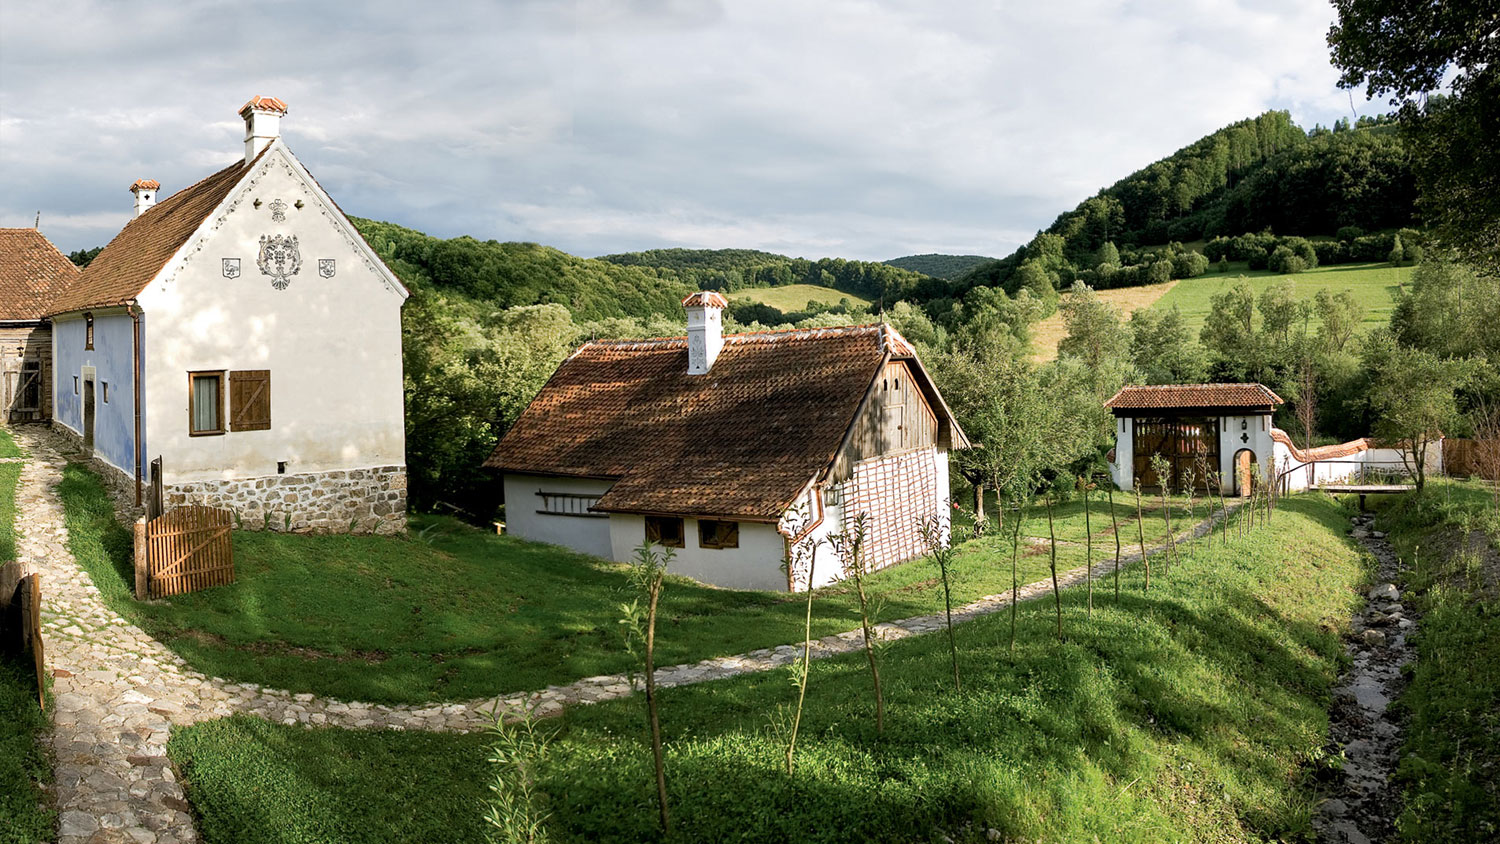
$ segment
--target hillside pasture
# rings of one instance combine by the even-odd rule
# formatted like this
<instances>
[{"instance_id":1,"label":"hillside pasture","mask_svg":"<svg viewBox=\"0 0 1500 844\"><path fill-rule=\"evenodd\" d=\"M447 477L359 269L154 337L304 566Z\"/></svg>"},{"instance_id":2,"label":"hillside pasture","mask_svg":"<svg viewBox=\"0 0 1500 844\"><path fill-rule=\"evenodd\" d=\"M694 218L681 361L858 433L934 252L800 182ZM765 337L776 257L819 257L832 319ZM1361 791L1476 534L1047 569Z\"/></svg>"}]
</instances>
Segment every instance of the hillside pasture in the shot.
<instances>
[{"instance_id":1,"label":"hillside pasture","mask_svg":"<svg viewBox=\"0 0 1500 844\"><path fill-rule=\"evenodd\" d=\"M1178 284L1192 281L1180 282L1175 280L1164 283L1134 287L1108 289L1099 291L1100 298L1119 309L1123 317L1127 319L1137 310L1151 307ZM1058 345L1068 333L1060 310L1033 326L1032 346L1034 350L1033 359L1038 362L1045 362L1056 358Z\"/></svg>"},{"instance_id":2,"label":"hillside pasture","mask_svg":"<svg viewBox=\"0 0 1500 844\"><path fill-rule=\"evenodd\" d=\"M869 301L856 295L831 288L805 284L794 284L782 286L759 288L746 288L727 294L730 300L747 300L770 306L786 313L802 311L811 300L826 305L836 305L843 299L848 299L851 304L869 306Z\"/></svg>"},{"instance_id":3,"label":"hillside pasture","mask_svg":"<svg viewBox=\"0 0 1500 844\"><path fill-rule=\"evenodd\" d=\"M1182 280L1170 292L1156 299L1154 308L1165 309L1176 305L1182 312L1187 324L1195 334L1201 329L1211 309L1211 297L1234 287L1243 275L1257 296L1284 278L1295 282L1297 298L1310 299L1322 288L1337 293L1348 289L1365 308L1362 333L1389 323L1394 307L1397 290L1411 279L1413 268L1409 266L1395 267L1380 263L1340 265L1322 267L1292 275L1247 270L1243 264L1231 264L1228 273L1210 272L1200 277Z\"/></svg>"}]
</instances>

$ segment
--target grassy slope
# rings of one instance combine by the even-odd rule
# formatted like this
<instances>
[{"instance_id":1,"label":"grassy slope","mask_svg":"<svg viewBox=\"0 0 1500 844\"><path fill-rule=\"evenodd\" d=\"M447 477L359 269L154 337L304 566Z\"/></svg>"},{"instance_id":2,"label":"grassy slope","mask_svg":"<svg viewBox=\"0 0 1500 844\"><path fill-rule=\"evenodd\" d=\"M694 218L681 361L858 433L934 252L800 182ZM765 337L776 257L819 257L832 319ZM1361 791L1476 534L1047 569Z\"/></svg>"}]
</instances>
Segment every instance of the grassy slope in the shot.
<instances>
[{"instance_id":1,"label":"grassy slope","mask_svg":"<svg viewBox=\"0 0 1500 844\"><path fill-rule=\"evenodd\" d=\"M1215 269L1197 278L1183 280L1169 292L1158 299L1153 307L1160 309L1178 306L1195 336L1211 310L1211 297L1238 284L1238 275L1244 275L1257 295L1284 277L1295 282L1297 297L1311 299L1320 288L1336 292L1348 289L1366 308L1362 331L1389 324L1398 285L1408 282L1413 271L1411 267L1394 268L1384 264L1359 264L1324 267L1289 276L1245 269L1243 264L1232 264L1229 273L1220 274Z\"/></svg>"},{"instance_id":2,"label":"grassy slope","mask_svg":"<svg viewBox=\"0 0 1500 844\"><path fill-rule=\"evenodd\" d=\"M34 671L29 662L10 659L0 654L0 844L28 844L52 839L55 812L42 808L46 800L40 784L50 781L51 773L45 750L36 740L49 726L48 720L38 707ZM15 493L20 464L0 464L0 564L14 558ZM0 428L0 451L12 442Z\"/></svg>"},{"instance_id":3,"label":"grassy slope","mask_svg":"<svg viewBox=\"0 0 1500 844\"><path fill-rule=\"evenodd\" d=\"M1397 704L1410 716L1397 774L1405 804L1397 825L1403 841L1491 841L1500 836L1500 666L1500 518L1483 516L1490 494L1475 484L1430 480L1427 501L1383 502L1381 526L1387 528L1400 557L1417 562L1402 585L1409 592L1402 600L1422 613L1415 641L1418 655L1410 684ZM1470 545L1461 551L1458 538L1467 535Z\"/></svg>"},{"instance_id":4,"label":"grassy slope","mask_svg":"<svg viewBox=\"0 0 1500 844\"><path fill-rule=\"evenodd\" d=\"M172 647L199 669L214 675L349 699L392 702L462 699L537 688L628 668L616 622L618 605L625 599L625 567L551 547L488 534L448 520L431 520L422 540L235 532L236 584L148 604L131 599L130 536L116 522L96 475L77 465L68 467L59 490L68 512L70 547L114 609ZM715 589L678 579L665 590L659 663L665 665L777 645L801 638L803 604L786 594ZM884 596L884 619L936 612L942 607L942 589L932 565L919 559L872 576L870 589ZM961 548L953 591L957 602L1004 591L1010 587L1009 544L1002 537L990 537ZM858 627L857 600L851 588L829 588L814 621L818 636ZM1083 564L1082 504L1074 501L1057 509L1061 568ZM1021 583L1047 577L1047 554L1035 546L1022 550ZM1106 515L1095 506L1095 560L1114 553ZM1159 510L1149 510L1146 528L1148 542L1164 536ZM1127 551L1136 532L1123 501L1118 504ZM1046 537L1044 517L1032 515L1026 534ZM1187 526L1179 505L1173 527ZM825 549L818 565L834 564Z\"/></svg>"},{"instance_id":5,"label":"grassy slope","mask_svg":"<svg viewBox=\"0 0 1500 844\"><path fill-rule=\"evenodd\" d=\"M729 299L744 299L767 305L787 313L802 311L810 300L823 304L836 305L842 299L847 299L854 305L869 305L868 301L856 295L825 287L805 284L793 284L783 286L760 288L746 288L727 294Z\"/></svg>"},{"instance_id":6,"label":"grassy slope","mask_svg":"<svg viewBox=\"0 0 1500 844\"><path fill-rule=\"evenodd\" d=\"M1346 514L1325 498L1288 498L1271 529L1207 546L1143 595L1137 571L1129 573L1125 601L1102 600L1088 620L1077 590L1065 596L1067 642L1054 639L1050 600L1023 608L1019 646L1008 653L1005 616L989 616L959 627L965 690L952 691L944 636L932 635L891 643L882 654L889 724L884 739L874 736L862 654L815 664L802 728L796 780L788 780L770 722L793 697L787 670L662 691L662 719L677 841L922 841L944 831L964 840L983 840L984 827L997 827L1007 840L1245 841L1306 836L1313 803L1304 786L1326 736L1328 690L1343 656L1338 634L1358 599L1366 568L1345 535ZM409 803L410 783L423 781L444 807L475 807L451 818L455 830L477 828L484 738L308 730L237 719L179 730L168 748L183 771L207 841L403 841L362 820L390 816ZM639 698L569 710L557 723L558 737L539 777L552 802L551 831L557 841L655 841L652 776ZM358 771L347 781L329 773Z\"/></svg>"},{"instance_id":7,"label":"grassy slope","mask_svg":"<svg viewBox=\"0 0 1500 844\"><path fill-rule=\"evenodd\" d=\"M1192 283L1175 281L1135 287L1117 288L1098 291L1099 298L1119 309L1122 317L1127 320L1136 310L1151 307L1178 283ZM1035 351L1033 358L1040 362L1049 361L1057 357L1057 346L1066 337L1067 331L1062 311L1058 311L1037 323L1033 328L1032 345Z\"/></svg>"}]
</instances>

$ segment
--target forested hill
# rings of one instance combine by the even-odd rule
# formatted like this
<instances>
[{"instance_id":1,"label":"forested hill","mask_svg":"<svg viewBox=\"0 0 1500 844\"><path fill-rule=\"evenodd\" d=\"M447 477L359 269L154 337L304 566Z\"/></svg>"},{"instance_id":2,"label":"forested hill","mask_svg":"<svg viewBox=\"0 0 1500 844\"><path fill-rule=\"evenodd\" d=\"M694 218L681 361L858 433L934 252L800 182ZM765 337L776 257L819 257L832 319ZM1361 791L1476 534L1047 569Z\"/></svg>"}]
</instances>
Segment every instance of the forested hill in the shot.
<instances>
[{"instance_id":1,"label":"forested hill","mask_svg":"<svg viewBox=\"0 0 1500 844\"><path fill-rule=\"evenodd\" d=\"M1074 273L1090 270L1139 248L1260 232L1268 228L1280 235L1330 235L1347 226L1379 231L1413 224L1416 186L1402 140L1385 119L1363 118L1352 126L1342 120L1333 131L1317 127L1310 133L1293 124L1287 112L1269 112L1224 128L1128 176L1064 213L1033 241L1005 258L978 266L961 280L960 286L993 285L1012 290L1041 284L1041 270L1065 287Z\"/></svg>"},{"instance_id":2,"label":"forested hill","mask_svg":"<svg viewBox=\"0 0 1500 844\"><path fill-rule=\"evenodd\" d=\"M997 260L991 257L972 255L954 255L930 253L900 257L888 260L883 263L941 279L957 279L978 265Z\"/></svg>"}]
</instances>

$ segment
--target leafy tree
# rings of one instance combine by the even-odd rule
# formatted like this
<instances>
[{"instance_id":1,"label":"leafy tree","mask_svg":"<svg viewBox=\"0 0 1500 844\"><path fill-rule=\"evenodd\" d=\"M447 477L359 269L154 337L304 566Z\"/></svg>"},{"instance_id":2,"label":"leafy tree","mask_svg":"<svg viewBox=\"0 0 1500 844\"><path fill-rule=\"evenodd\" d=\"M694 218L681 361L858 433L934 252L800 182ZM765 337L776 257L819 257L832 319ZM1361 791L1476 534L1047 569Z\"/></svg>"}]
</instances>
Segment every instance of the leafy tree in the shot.
<instances>
[{"instance_id":1,"label":"leafy tree","mask_svg":"<svg viewBox=\"0 0 1500 844\"><path fill-rule=\"evenodd\" d=\"M1401 262L1405 257L1405 253L1402 243L1401 238L1398 236L1394 238L1393 245L1387 256L1387 261L1394 266L1399 266Z\"/></svg>"},{"instance_id":2,"label":"leafy tree","mask_svg":"<svg viewBox=\"0 0 1500 844\"><path fill-rule=\"evenodd\" d=\"M648 541L637 548L630 572L630 582L636 593L631 603L621 605L622 619L626 632L627 649L634 654L638 646L643 649L639 655L642 660L659 812L659 820L663 833L670 835L671 830L666 785L663 750L654 671L655 632L660 597L674 552L670 547L659 549Z\"/></svg>"},{"instance_id":3,"label":"leafy tree","mask_svg":"<svg viewBox=\"0 0 1500 844\"><path fill-rule=\"evenodd\" d=\"M1076 357L1092 368L1099 369L1111 361L1123 358L1129 353L1131 338L1129 332L1121 323L1118 309L1099 298L1096 292L1081 282L1076 282L1059 305L1068 331L1058 346L1058 354Z\"/></svg>"},{"instance_id":4,"label":"leafy tree","mask_svg":"<svg viewBox=\"0 0 1500 844\"><path fill-rule=\"evenodd\" d=\"M1399 121L1412 152L1424 217L1433 224L1443 245L1460 250L1466 259L1500 270L1500 38L1496 38L1496 9L1493 0L1446 0L1440 4L1413 0L1333 0L1339 18L1327 35L1334 65L1341 70L1340 87L1366 87L1368 97L1388 96L1391 105L1399 106ZM1451 97L1431 96L1451 74Z\"/></svg>"},{"instance_id":5,"label":"leafy tree","mask_svg":"<svg viewBox=\"0 0 1500 844\"><path fill-rule=\"evenodd\" d=\"M67 257L74 264L81 269L86 268L97 255L105 248L101 246L95 248L70 252Z\"/></svg>"},{"instance_id":6,"label":"leafy tree","mask_svg":"<svg viewBox=\"0 0 1500 844\"><path fill-rule=\"evenodd\" d=\"M1315 293L1314 308L1320 322L1319 336L1326 349L1342 351L1364 318L1364 306L1347 290L1335 293L1325 288Z\"/></svg>"},{"instance_id":7,"label":"leafy tree","mask_svg":"<svg viewBox=\"0 0 1500 844\"><path fill-rule=\"evenodd\" d=\"M1376 416L1376 435L1384 440L1402 443L1404 461L1415 478L1418 493L1425 487L1427 448L1463 423L1456 396L1473 378L1476 370L1470 361L1444 358L1423 349L1396 346L1388 350L1376 373L1371 399Z\"/></svg>"},{"instance_id":8,"label":"leafy tree","mask_svg":"<svg viewBox=\"0 0 1500 844\"><path fill-rule=\"evenodd\" d=\"M1429 260L1416 267L1407 291L1399 293L1391 321L1391 328L1400 344L1428 350L1442 357L1481 357L1500 367L1500 276L1487 275L1463 264L1441 260Z\"/></svg>"},{"instance_id":9,"label":"leafy tree","mask_svg":"<svg viewBox=\"0 0 1500 844\"><path fill-rule=\"evenodd\" d=\"M1295 283L1288 279L1283 279L1262 291L1258 302L1262 320L1262 330L1268 341L1276 350L1285 349L1290 341L1292 327L1304 314L1302 302L1297 298Z\"/></svg>"},{"instance_id":10,"label":"leafy tree","mask_svg":"<svg viewBox=\"0 0 1500 844\"><path fill-rule=\"evenodd\" d=\"M1231 368L1242 376L1259 373L1261 353L1253 323L1255 296L1249 284L1242 280L1233 287L1210 298L1211 309L1200 332L1200 343L1215 356L1219 365Z\"/></svg>"},{"instance_id":11,"label":"leafy tree","mask_svg":"<svg viewBox=\"0 0 1500 844\"><path fill-rule=\"evenodd\" d=\"M1104 265L1119 266L1121 262L1119 250L1112 241L1106 241L1095 254L1094 259L1094 267Z\"/></svg>"},{"instance_id":12,"label":"leafy tree","mask_svg":"<svg viewBox=\"0 0 1500 844\"><path fill-rule=\"evenodd\" d=\"M1131 360L1147 384L1195 383L1204 380L1205 364L1201 347L1194 341L1178 307L1174 305L1169 309L1141 308L1132 313L1128 326L1131 334Z\"/></svg>"}]
</instances>

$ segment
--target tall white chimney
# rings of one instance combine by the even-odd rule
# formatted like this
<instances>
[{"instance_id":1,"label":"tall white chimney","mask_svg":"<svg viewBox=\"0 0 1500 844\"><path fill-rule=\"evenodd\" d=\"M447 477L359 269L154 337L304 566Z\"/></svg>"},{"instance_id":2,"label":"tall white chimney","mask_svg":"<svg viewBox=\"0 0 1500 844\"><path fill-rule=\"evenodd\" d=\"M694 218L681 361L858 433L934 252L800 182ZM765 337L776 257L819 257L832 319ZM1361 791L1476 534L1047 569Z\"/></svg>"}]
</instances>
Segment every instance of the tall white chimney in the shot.
<instances>
[{"instance_id":1,"label":"tall white chimney","mask_svg":"<svg viewBox=\"0 0 1500 844\"><path fill-rule=\"evenodd\" d=\"M728 304L726 298L714 291L700 291L685 298L682 303L686 310L687 316L689 362L688 375L707 375L723 346L722 325L722 311Z\"/></svg>"},{"instance_id":2,"label":"tall white chimney","mask_svg":"<svg viewBox=\"0 0 1500 844\"><path fill-rule=\"evenodd\" d=\"M135 195L134 216L139 217L155 204L157 192L160 188L160 183L154 180L146 179L141 179L132 184L130 191Z\"/></svg>"},{"instance_id":3,"label":"tall white chimney","mask_svg":"<svg viewBox=\"0 0 1500 844\"><path fill-rule=\"evenodd\" d=\"M245 161L247 165L279 136L279 122L289 109L285 102L273 97L253 96L238 112L245 122Z\"/></svg>"}]
</instances>

